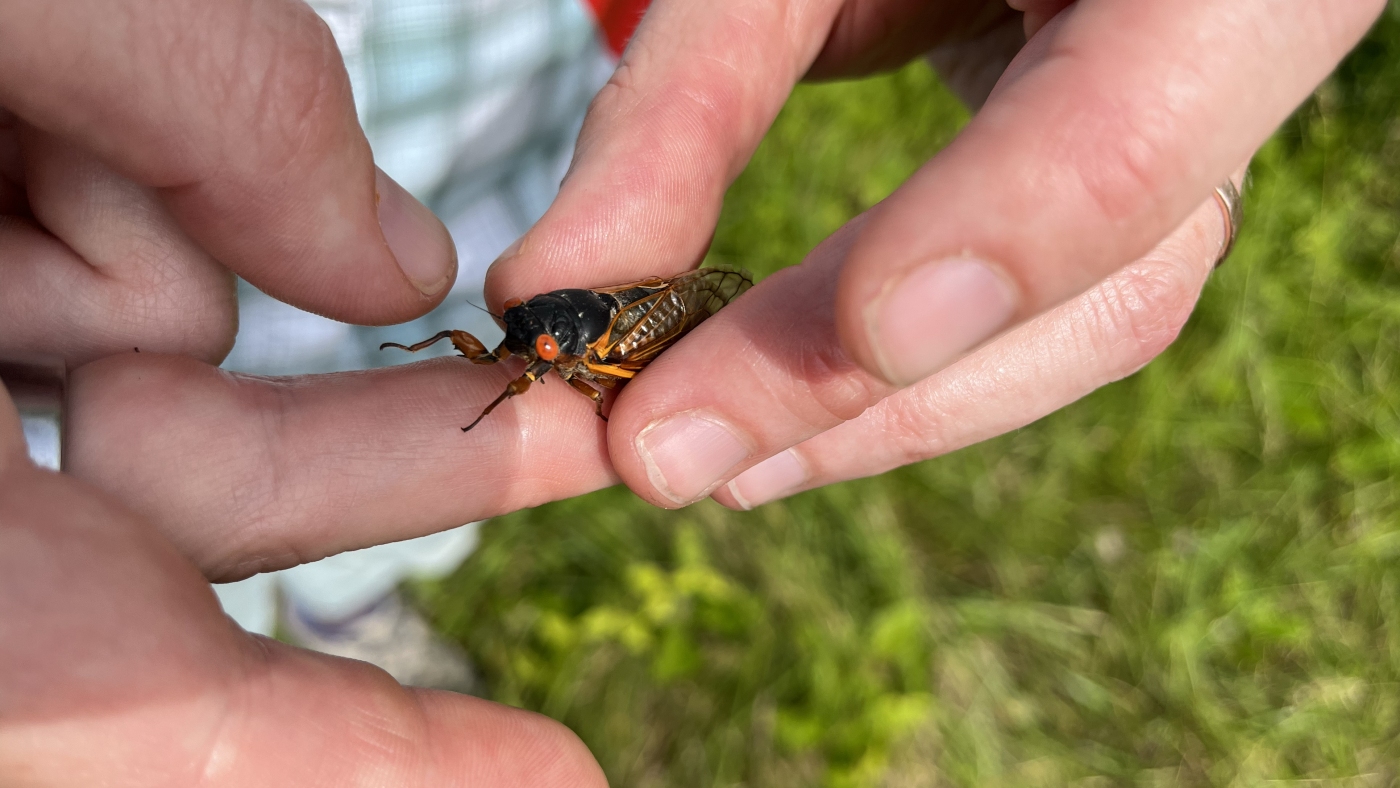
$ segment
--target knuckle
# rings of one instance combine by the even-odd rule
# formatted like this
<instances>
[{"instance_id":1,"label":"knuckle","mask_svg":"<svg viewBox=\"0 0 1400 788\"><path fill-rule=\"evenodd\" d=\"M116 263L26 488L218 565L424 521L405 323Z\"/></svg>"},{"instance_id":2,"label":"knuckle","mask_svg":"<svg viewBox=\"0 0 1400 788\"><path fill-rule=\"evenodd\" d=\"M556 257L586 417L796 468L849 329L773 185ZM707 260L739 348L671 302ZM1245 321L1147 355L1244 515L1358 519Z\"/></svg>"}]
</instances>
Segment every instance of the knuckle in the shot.
<instances>
[{"instance_id":1,"label":"knuckle","mask_svg":"<svg viewBox=\"0 0 1400 788\"><path fill-rule=\"evenodd\" d=\"M877 381L862 368L853 362L837 344L823 342L814 344L797 355L797 366L791 375L798 389L794 401L801 403L810 403L818 412L803 415L808 420L828 425L853 420L888 392L888 386Z\"/></svg>"},{"instance_id":2,"label":"knuckle","mask_svg":"<svg viewBox=\"0 0 1400 788\"><path fill-rule=\"evenodd\" d=\"M115 322L126 325L131 336L141 338L140 343L149 351L189 355L213 363L221 361L232 348L237 328L237 310L231 273L211 265L196 265L180 250L153 248L139 253L141 260L131 268L138 272L123 288L119 304L115 305Z\"/></svg>"},{"instance_id":3,"label":"knuckle","mask_svg":"<svg viewBox=\"0 0 1400 788\"><path fill-rule=\"evenodd\" d=\"M243 456L234 462L216 461L202 470L221 485L228 504L220 516L219 538L204 540L198 553L191 550L192 559L210 576L224 580L241 579L256 573L286 569L326 557L328 548L309 551L289 524L308 523L325 514L329 502L306 485L298 470L308 459L290 437L293 420L293 393L271 381L251 377L237 378L219 412L179 413L180 421L192 421L197 414L218 423L239 423Z\"/></svg>"},{"instance_id":4,"label":"knuckle","mask_svg":"<svg viewBox=\"0 0 1400 788\"><path fill-rule=\"evenodd\" d=\"M797 421L824 428L854 419L891 392L890 386L872 376L849 355L841 343L835 324L835 281L827 272L810 261L775 273L761 284L760 296L740 303L729 317L737 319L735 341L748 344L740 357L750 358L747 376L759 388L766 388L771 400L782 403Z\"/></svg>"},{"instance_id":5,"label":"knuckle","mask_svg":"<svg viewBox=\"0 0 1400 788\"><path fill-rule=\"evenodd\" d=\"M619 113L636 104L638 96L634 60L643 56L638 48L634 46L626 55L603 86L589 103L577 146L582 149L597 136L598 125L604 125Z\"/></svg>"},{"instance_id":6,"label":"knuckle","mask_svg":"<svg viewBox=\"0 0 1400 788\"><path fill-rule=\"evenodd\" d=\"M320 143L342 139L346 129L355 123L353 101L338 47L330 30L307 6L287 32L270 41L245 43L246 70L236 78L247 86L232 88L242 100L231 103L250 113L263 165L273 168L288 167L306 151L321 148Z\"/></svg>"},{"instance_id":7,"label":"knuckle","mask_svg":"<svg viewBox=\"0 0 1400 788\"><path fill-rule=\"evenodd\" d=\"M649 166L628 168L626 172L654 171L655 182L644 185L686 196L698 193L718 199L732 172L751 126L742 81L731 58L700 54L677 73L653 55L654 41L640 38L629 47L617 69L591 102L579 140L576 158L596 148L621 129L630 132L615 138L620 144L647 148L637 159ZM716 160L729 163L721 168L713 165Z\"/></svg>"},{"instance_id":8,"label":"knuckle","mask_svg":"<svg viewBox=\"0 0 1400 788\"><path fill-rule=\"evenodd\" d=\"M1199 283L1193 281L1184 267L1168 262L1145 259L1126 267L1096 287L1089 296L1091 329L1089 333L1091 349L1101 356L1114 359L1113 373L1119 378L1140 368L1165 350L1176 338L1190 315L1199 292Z\"/></svg>"},{"instance_id":9,"label":"knuckle","mask_svg":"<svg viewBox=\"0 0 1400 788\"><path fill-rule=\"evenodd\" d=\"M946 453L949 449L947 436L952 417L928 391L910 391L908 396L897 396L889 399L882 426L885 444L892 448L880 466L878 472L926 460Z\"/></svg>"},{"instance_id":10,"label":"knuckle","mask_svg":"<svg viewBox=\"0 0 1400 788\"><path fill-rule=\"evenodd\" d=\"M814 451L818 480L822 484L876 475L900 467L924 461L945 454L956 447L949 442L949 435L957 433L958 420L940 403L936 387L930 387L931 379L898 392L873 406L858 420L843 424L817 438L818 445L843 447L837 452Z\"/></svg>"},{"instance_id":11,"label":"knuckle","mask_svg":"<svg viewBox=\"0 0 1400 788\"><path fill-rule=\"evenodd\" d=\"M1093 144L1084 148L1076 170L1086 194L1097 213L1108 222L1116 223L1132 216L1155 203L1165 190L1171 155L1161 129L1172 126L1169 119L1158 117L1151 120L1141 118L1131 119L1127 116L1139 109L1116 112L1118 117L1104 122L1110 127L1085 136L1092 139Z\"/></svg>"},{"instance_id":12,"label":"knuckle","mask_svg":"<svg viewBox=\"0 0 1400 788\"><path fill-rule=\"evenodd\" d=\"M1114 224L1161 204L1179 173L1192 171L1197 164L1187 151L1181 150L1178 141L1189 137L1182 128L1188 109L1150 94L1125 94L1106 77L1102 80L1085 80L1076 101L1075 117L1050 126L1044 144L1078 181L1090 205L1102 219ZM1070 74L1094 74L1099 70L1091 63L1092 53L1075 45L1061 45L1048 57Z\"/></svg>"}]
</instances>

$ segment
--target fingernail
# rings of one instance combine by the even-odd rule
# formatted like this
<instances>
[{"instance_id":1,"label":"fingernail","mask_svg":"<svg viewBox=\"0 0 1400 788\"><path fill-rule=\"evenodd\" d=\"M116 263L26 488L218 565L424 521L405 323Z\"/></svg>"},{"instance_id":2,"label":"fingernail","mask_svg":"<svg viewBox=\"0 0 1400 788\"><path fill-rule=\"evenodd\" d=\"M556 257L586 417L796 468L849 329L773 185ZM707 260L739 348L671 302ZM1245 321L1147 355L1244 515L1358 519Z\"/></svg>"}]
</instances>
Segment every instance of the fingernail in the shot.
<instances>
[{"instance_id":1,"label":"fingernail","mask_svg":"<svg viewBox=\"0 0 1400 788\"><path fill-rule=\"evenodd\" d=\"M749 510L785 495L810 480L810 473L794 451L790 449L765 460L743 472L728 484L729 491L743 508Z\"/></svg>"},{"instance_id":2,"label":"fingernail","mask_svg":"<svg viewBox=\"0 0 1400 788\"><path fill-rule=\"evenodd\" d=\"M504 250L496 258L492 265L506 260L519 254L525 240L525 236L523 235L513 242Z\"/></svg>"},{"instance_id":3,"label":"fingernail","mask_svg":"<svg viewBox=\"0 0 1400 788\"><path fill-rule=\"evenodd\" d=\"M909 385L934 373L1005 326L1015 312L1018 297L1010 283L984 262L970 258L952 258L922 265L915 269L866 309L866 320L871 346L885 378L896 385Z\"/></svg>"},{"instance_id":4,"label":"fingernail","mask_svg":"<svg viewBox=\"0 0 1400 788\"><path fill-rule=\"evenodd\" d=\"M635 446L645 465L649 479L659 492L677 505L686 505L709 494L731 469L749 457L749 448L735 430L718 417L703 411L693 411L675 415L651 424L638 435Z\"/></svg>"},{"instance_id":5,"label":"fingernail","mask_svg":"<svg viewBox=\"0 0 1400 788\"><path fill-rule=\"evenodd\" d=\"M436 295L451 283L456 273L457 259L455 244L442 222L425 206L381 170L376 167L376 184L379 222L386 241L406 277L425 295Z\"/></svg>"}]
</instances>

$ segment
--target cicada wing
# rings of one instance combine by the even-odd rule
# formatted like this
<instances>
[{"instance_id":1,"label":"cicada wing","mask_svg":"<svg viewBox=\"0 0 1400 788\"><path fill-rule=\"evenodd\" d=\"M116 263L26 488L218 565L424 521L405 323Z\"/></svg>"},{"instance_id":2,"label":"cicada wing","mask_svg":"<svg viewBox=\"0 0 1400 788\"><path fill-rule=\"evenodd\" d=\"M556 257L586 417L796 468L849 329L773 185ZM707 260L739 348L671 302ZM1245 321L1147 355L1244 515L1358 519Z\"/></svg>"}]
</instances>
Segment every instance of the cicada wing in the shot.
<instances>
[{"instance_id":1,"label":"cicada wing","mask_svg":"<svg viewBox=\"0 0 1400 788\"><path fill-rule=\"evenodd\" d=\"M595 348L598 358L607 362L640 366L650 360L686 333L752 286L752 276L746 271L729 267L713 267L699 269L669 280L664 288L628 305L617 314L605 335Z\"/></svg>"},{"instance_id":2,"label":"cicada wing","mask_svg":"<svg viewBox=\"0 0 1400 788\"><path fill-rule=\"evenodd\" d=\"M660 289L665 288L668 284L668 280L657 277L652 277L643 280L626 284L600 288L592 288L595 292L612 294L628 290L639 288Z\"/></svg>"},{"instance_id":3,"label":"cicada wing","mask_svg":"<svg viewBox=\"0 0 1400 788\"><path fill-rule=\"evenodd\" d=\"M749 271L724 265L699 269L678 279L673 285L677 290L697 299L698 306L706 312L706 316L713 314L753 286L753 279Z\"/></svg>"}]
</instances>

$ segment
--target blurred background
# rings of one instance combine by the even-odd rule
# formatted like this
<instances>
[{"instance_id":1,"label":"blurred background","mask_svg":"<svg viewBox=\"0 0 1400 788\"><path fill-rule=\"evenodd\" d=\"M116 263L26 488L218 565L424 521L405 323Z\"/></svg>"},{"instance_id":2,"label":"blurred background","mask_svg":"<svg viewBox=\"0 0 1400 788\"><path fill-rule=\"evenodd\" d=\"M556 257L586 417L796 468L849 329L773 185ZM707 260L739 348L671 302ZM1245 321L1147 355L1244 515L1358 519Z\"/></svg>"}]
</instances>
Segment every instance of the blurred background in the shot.
<instances>
[{"instance_id":1,"label":"blurred background","mask_svg":"<svg viewBox=\"0 0 1400 788\"><path fill-rule=\"evenodd\" d=\"M481 525L479 547L454 574L409 585L408 600L471 655L490 698L555 716L580 734L616 786L1254 785L1278 779L1389 787L1400 775L1400 355L1400 11L1393 6L1363 44L1257 155L1238 248L1207 285L1199 308L1176 344L1143 371L1019 432L925 463L737 514L707 502L674 513L655 510L621 487L497 519ZM729 195L710 259L766 273L798 261L825 235L884 196L956 134L968 115L924 64L871 80L800 88Z\"/></svg>"}]
</instances>

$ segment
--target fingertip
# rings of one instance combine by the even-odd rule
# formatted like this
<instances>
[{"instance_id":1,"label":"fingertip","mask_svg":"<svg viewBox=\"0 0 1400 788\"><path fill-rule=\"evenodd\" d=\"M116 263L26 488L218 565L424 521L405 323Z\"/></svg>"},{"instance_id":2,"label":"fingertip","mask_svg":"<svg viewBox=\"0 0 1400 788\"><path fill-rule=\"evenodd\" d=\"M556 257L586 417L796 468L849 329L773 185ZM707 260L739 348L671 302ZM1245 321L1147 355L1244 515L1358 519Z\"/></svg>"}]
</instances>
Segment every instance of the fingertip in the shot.
<instances>
[{"instance_id":1,"label":"fingertip","mask_svg":"<svg viewBox=\"0 0 1400 788\"><path fill-rule=\"evenodd\" d=\"M787 496L800 489L811 480L812 474L807 462L793 449L788 449L759 462L741 473L724 487L740 509L748 510Z\"/></svg>"},{"instance_id":2,"label":"fingertip","mask_svg":"<svg viewBox=\"0 0 1400 788\"><path fill-rule=\"evenodd\" d=\"M733 470L745 462L751 454L754 440L723 415L711 408L700 408L659 417L638 431L631 447L650 485L643 497L666 508L680 508L712 494Z\"/></svg>"},{"instance_id":3,"label":"fingertip","mask_svg":"<svg viewBox=\"0 0 1400 788\"><path fill-rule=\"evenodd\" d=\"M456 247L446 227L436 215L380 169L375 167L377 215L385 240L401 271L419 292L436 303L455 279L458 261Z\"/></svg>"},{"instance_id":4,"label":"fingertip","mask_svg":"<svg viewBox=\"0 0 1400 788\"><path fill-rule=\"evenodd\" d=\"M711 496L711 500L725 507L734 511L750 511L753 507L747 504L747 502L741 501L732 492L732 482L723 486L716 490Z\"/></svg>"},{"instance_id":5,"label":"fingertip","mask_svg":"<svg viewBox=\"0 0 1400 788\"><path fill-rule=\"evenodd\" d=\"M443 745L433 748L442 776L473 774L484 777L483 785L585 788L607 786L606 778L596 760L578 735L560 722L536 713L454 693L437 690L413 689L427 721L432 738Z\"/></svg>"}]
</instances>

